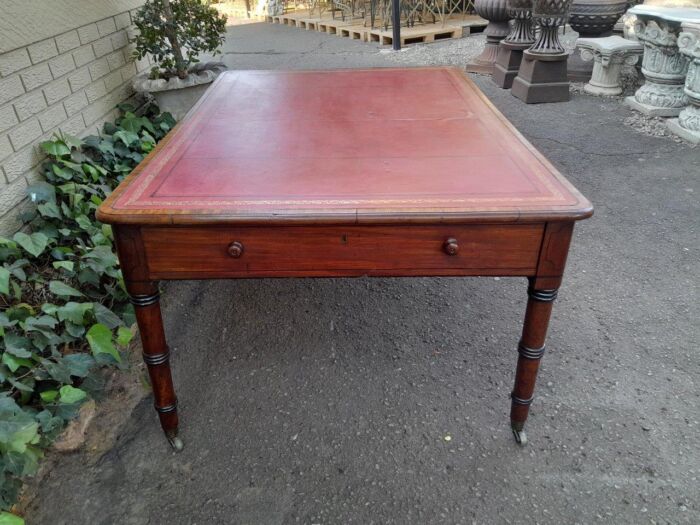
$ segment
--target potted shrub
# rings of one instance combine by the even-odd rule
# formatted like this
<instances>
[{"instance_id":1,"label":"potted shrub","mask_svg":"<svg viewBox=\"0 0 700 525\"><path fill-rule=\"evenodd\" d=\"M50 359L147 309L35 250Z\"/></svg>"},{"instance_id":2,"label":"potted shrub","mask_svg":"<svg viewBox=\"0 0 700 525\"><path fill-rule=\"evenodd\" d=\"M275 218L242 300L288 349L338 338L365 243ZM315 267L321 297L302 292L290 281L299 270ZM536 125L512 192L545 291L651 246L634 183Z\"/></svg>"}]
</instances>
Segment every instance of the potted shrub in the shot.
<instances>
[{"instance_id":1,"label":"potted shrub","mask_svg":"<svg viewBox=\"0 0 700 525\"><path fill-rule=\"evenodd\" d=\"M147 0L137 13L134 20L138 32L133 41L135 48L133 55L138 60L150 55L156 64L151 70L137 76L133 83L135 91L152 94L161 110L169 112L177 119L181 119L206 90L208 86L225 67L221 62L199 63L198 56L202 53L216 54L225 39L226 16L199 0Z\"/></svg>"}]
</instances>

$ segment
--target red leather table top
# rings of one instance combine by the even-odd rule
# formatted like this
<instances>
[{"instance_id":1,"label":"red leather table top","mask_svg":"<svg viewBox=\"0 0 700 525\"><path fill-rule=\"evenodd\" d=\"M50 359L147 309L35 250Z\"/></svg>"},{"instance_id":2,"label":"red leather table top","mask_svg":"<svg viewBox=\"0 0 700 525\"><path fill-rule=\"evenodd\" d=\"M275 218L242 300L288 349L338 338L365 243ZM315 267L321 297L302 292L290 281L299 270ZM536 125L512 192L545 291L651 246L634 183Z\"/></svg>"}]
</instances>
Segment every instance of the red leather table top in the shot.
<instances>
[{"instance_id":1,"label":"red leather table top","mask_svg":"<svg viewBox=\"0 0 700 525\"><path fill-rule=\"evenodd\" d=\"M349 223L376 222L521 221L558 218L566 220L590 216L592 206L503 117L460 70L448 68L323 71L232 71L222 74L183 121L120 186L99 210L98 217L108 223L171 223L326 222Z\"/></svg>"}]
</instances>

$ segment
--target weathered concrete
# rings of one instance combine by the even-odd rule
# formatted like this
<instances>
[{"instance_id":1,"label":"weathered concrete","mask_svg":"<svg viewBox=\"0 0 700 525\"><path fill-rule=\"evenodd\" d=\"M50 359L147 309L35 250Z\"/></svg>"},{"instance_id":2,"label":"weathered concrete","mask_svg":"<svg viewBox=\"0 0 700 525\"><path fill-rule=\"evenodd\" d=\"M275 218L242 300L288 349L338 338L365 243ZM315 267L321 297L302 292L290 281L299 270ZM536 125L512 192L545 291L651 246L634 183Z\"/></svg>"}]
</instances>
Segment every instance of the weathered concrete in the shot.
<instances>
[{"instance_id":1,"label":"weathered concrete","mask_svg":"<svg viewBox=\"0 0 700 525\"><path fill-rule=\"evenodd\" d=\"M174 283L165 287L164 312L181 406L184 453L173 455L161 433L149 399L137 406L110 452L95 456L88 452L62 458L43 484L28 515L30 524L162 524L389 523L694 524L700 522L697 481L700 474L700 381L698 312L700 151L671 140L640 135L621 123L631 111L616 101L574 94L571 102L544 106L526 106L482 76L476 82L523 134L563 171L596 206L596 215L577 228L566 279L557 302L528 432L531 443L523 450L514 444L508 425L509 399L526 288L525 279L312 279ZM230 67L358 67L395 64L371 45L285 27L262 24L232 28L225 59Z\"/></svg>"}]
</instances>

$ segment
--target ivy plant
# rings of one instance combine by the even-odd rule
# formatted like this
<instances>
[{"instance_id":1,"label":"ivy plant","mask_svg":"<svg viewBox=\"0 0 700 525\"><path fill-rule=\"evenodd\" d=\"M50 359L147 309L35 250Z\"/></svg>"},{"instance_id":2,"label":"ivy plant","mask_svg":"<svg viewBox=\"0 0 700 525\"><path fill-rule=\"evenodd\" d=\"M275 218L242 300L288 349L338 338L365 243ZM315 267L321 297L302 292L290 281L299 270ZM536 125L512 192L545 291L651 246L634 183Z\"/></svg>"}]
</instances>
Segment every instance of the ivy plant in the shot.
<instances>
[{"instance_id":1,"label":"ivy plant","mask_svg":"<svg viewBox=\"0 0 700 525\"><path fill-rule=\"evenodd\" d=\"M16 499L23 477L33 474L43 453L88 397L98 397L101 389L100 375L93 372L102 365L125 367L123 354L132 337L133 311L128 302L114 247L111 227L96 221L95 212L104 199L174 125L172 117L152 107L140 116L136 114L133 107L123 105L117 122L105 124L101 134L83 140L61 134L40 145L48 157L43 166L44 180L27 188L34 209L23 216L28 227L11 238L0 237L0 508L8 510ZM3 512L0 517L8 519L9 514Z\"/></svg>"},{"instance_id":2,"label":"ivy plant","mask_svg":"<svg viewBox=\"0 0 700 525\"><path fill-rule=\"evenodd\" d=\"M173 77L186 78L190 67L198 61L198 56L203 52L216 53L225 40L226 16L221 14L214 8L205 4L200 0L148 0L137 12L133 22L139 31L133 41L135 48L133 56L139 60L150 54L157 64L151 71L151 79L162 78L167 79Z\"/></svg>"}]
</instances>

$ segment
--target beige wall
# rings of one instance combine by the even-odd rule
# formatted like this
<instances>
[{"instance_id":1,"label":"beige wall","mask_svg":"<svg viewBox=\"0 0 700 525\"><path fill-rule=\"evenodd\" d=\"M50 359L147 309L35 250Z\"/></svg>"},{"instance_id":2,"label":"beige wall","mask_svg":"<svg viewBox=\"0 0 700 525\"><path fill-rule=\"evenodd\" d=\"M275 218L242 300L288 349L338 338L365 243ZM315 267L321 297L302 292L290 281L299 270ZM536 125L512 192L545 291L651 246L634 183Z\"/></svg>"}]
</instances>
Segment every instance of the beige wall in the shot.
<instances>
[{"instance_id":1,"label":"beige wall","mask_svg":"<svg viewBox=\"0 0 700 525\"><path fill-rule=\"evenodd\" d=\"M38 179L42 158L38 145L59 131L75 135L90 134L115 115L115 106L133 96L131 81L134 75L148 67L147 61L133 62L128 41L132 34L131 15L143 0L0 0L0 235L9 236L21 226L16 215L25 199L27 185Z\"/></svg>"}]
</instances>

